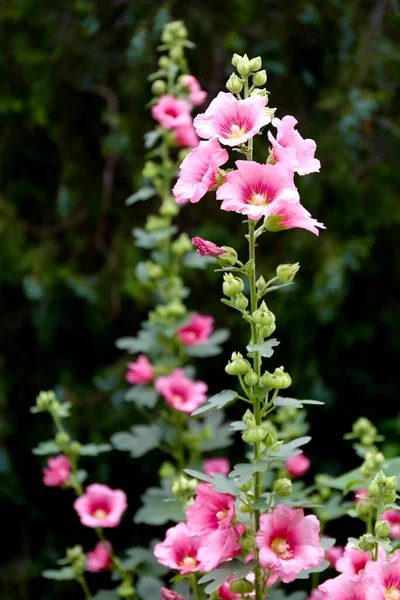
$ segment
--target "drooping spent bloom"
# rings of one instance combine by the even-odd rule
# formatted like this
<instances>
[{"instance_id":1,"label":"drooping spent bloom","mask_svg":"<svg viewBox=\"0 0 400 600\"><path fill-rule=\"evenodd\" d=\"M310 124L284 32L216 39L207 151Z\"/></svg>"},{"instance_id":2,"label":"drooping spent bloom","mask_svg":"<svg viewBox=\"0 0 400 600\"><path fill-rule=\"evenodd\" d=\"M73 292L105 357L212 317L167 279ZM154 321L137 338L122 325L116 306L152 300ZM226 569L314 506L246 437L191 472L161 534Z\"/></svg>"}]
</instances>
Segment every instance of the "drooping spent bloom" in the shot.
<instances>
[{"instance_id":1,"label":"drooping spent bloom","mask_svg":"<svg viewBox=\"0 0 400 600\"><path fill-rule=\"evenodd\" d=\"M135 362L130 362L127 364L128 370L125 377L127 381L132 384L143 384L151 382L153 378L154 374L153 367L150 361L145 355L140 354Z\"/></svg>"},{"instance_id":2,"label":"drooping spent bloom","mask_svg":"<svg viewBox=\"0 0 400 600\"><path fill-rule=\"evenodd\" d=\"M207 92L201 89L200 83L198 81L193 75L186 75L182 77L181 82L182 86L187 88L189 92L189 100L194 106L198 106L202 104L205 100L207 96Z\"/></svg>"},{"instance_id":3,"label":"drooping spent bloom","mask_svg":"<svg viewBox=\"0 0 400 600\"><path fill-rule=\"evenodd\" d=\"M391 557L381 559L375 562L370 560L365 566L364 579L366 591L366 600L400 600L400 551L396 550ZM379 593L376 592L376 585L379 589Z\"/></svg>"},{"instance_id":4,"label":"drooping spent bloom","mask_svg":"<svg viewBox=\"0 0 400 600\"><path fill-rule=\"evenodd\" d=\"M197 237L192 238L192 244L196 247L197 251L200 256L208 256L217 257L224 254L225 250L221 247L218 246L214 243L197 236Z\"/></svg>"},{"instance_id":5,"label":"drooping spent bloom","mask_svg":"<svg viewBox=\"0 0 400 600\"><path fill-rule=\"evenodd\" d=\"M224 475L228 475L231 468L229 460L225 458L215 458L204 461L203 465L203 469L204 473L208 476L212 476L213 473L216 473Z\"/></svg>"},{"instance_id":6,"label":"drooping spent bloom","mask_svg":"<svg viewBox=\"0 0 400 600\"><path fill-rule=\"evenodd\" d=\"M340 575L335 578L326 581L318 587L319 591L323 592L322 600L367 600L365 583L362 577L358 576L350 575L346 573ZM379 596L374 596L374 600L377 600ZM375 593L378 591L375 585Z\"/></svg>"},{"instance_id":7,"label":"drooping spent bloom","mask_svg":"<svg viewBox=\"0 0 400 600\"><path fill-rule=\"evenodd\" d=\"M154 547L154 554L158 562L172 569L178 570L182 575L198 571L205 571L205 568L198 556L201 546L203 537L191 534L186 524L182 522L167 530L165 540Z\"/></svg>"},{"instance_id":8,"label":"drooping spent bloom","mask_svg":"<svg viewBox=\"0 0 400 600\"><path fill-rule=\"evenodd\" d=\"M237 146L242 144L259 132L261 128L270 123L271 119L266 109L266 100L264 96L254 95L242 100L237 100L233 94L224 92L220 92L216 98L211 102L205 113L196 116L193 123L198 134L201 138L208 139L216 136L222 144L230 146Z\"/></svg>"},{"instance_id":9,"label":"drooping spent bloom","mask_svg":"<svg viewBox=\"0 0 400 600\"><path fill-rule=\"evenodd\" d=\"M296 579L299 572L303 569L314 567L321 563L324 558L324 550L320 544L319 535L319 520L313 515L304 516L303 509L291 509L283 505L278 505L276 509L271 513L260 515L260 528L256 535L256 544L259 549L259 562L266 569L272 569L278 573L284 583L288 583Z\"/></svg>"},{"instance_id":10,"label":"drooping spent bloom","mask_svg":"<svg viewBox=\"0 0 400 600\"><path fill-rule=\"evenodd\" d=\"M119 489L114 490L103 484L91 484L86 489L84 494L75 500L74 507L80 518L81 523L88 527L115 527L119 525L123 513L127 507L127 500L125 492Z\"/></svg>"},{"instance_id":11,"label":"drooping spent bloom","mask_svg":"<svg viewBox=\"0 0 400 600\"><path fill-rule=\"evenodd\" d=\"M319 172L321 165L320 161L314 157L316 149L316 144L314 140L310 139L303 139L299 132L295 128L298 121L292 116L288 115L281 119L275 118L271 122L277 129L277 133L276 138L268 131L268 137L272 145L272 149L273 157L276 163L282 163L302 176L313 172Z\"/></svg>"},{"instance_id":12,"label":"drooping spent bloom","mask_svg":"<svg viewBox=\"0 0 400 600\"><path fill-rule=\"evenodd\" d=\"M96 573L107 570L111 567L112 563L111 553L112 549L112 545L108 541L104 542L100 541L96 545L93 551L87 552L86 557L86 569L90 572Z\"/></svg>"},{"instance_id":13,"label":"drooping spent bloom","mask_svg":"<svg viewBox=\"0 0 400 600\"><path fill-rule=\"evenodd\" d=\"M160 596L161 600L186 600L185 598L173 591L166 588L161 588L160 592Z\"/></svg>"},{"instance_id":14,"label":"drooping spent bloom","mask_svg":"<svg viewBox=\"0 0 400 600\"><path fill-rule=\"evenodd\" d=\"M310 213L299 203L293 203L286 201L276 202L265 222L265 228L270 231L278 231L286 229L299 228L305 229L319 236L319 232L317 228L325 229L325 226L312 217Z\"/></svg>"},{"instance_id":15,"label":"drooping spent bloom","mask_svg":"<svg viewBox=\"0 0 400 600\"><path fill-rule=\"evenodd\" d=\"M190 107L186 101L177 98L171 95L164 95L159 98L157 103L152 107L151 111L153 118L161 124L165 129L176 129L179 127L185 126L192 123L192 118L190 112Z\"/></svg>"},{"instance_id":16,"label":"drooping spent bloom","mask_svg":"<svg viewBox=\"0 0 400 600\"><path fill-rule=\"evenodd\" d=\"M235 497L231 495L214 491L210 485L201 483L196 488L197 495L194 503L189 506L186 513L188 529L194 534L199 535L209 533L216 530L229 528L235 516Z\"/></svg>"},{"instance_id":17,"label":"drooping spent bloom","mask_svg":"<svg viewBox=\"0 0 400 600\"><path fill-rule=\"evenodd\" d=\"M188 345L196 345L206 343L213 330L214 317L202 315L198 313L194 313L189 323L183 327L179 328L177 332L178 335L183 344Z\"/></svg>"},{"instance_id":18,"label":"drooping spent bloom","mask_svg":"<svg viewBox=\"0 0 400 600\"><path fill-rule=\"evenodd\" d=\"M339 559L343 556L344 551L344 547L340 546L333 546L327 550L326 553L326 558L329 562L332 567L336 569L336 564Z\"/></svg>"},{"instance_id":19,"label":"drooping spent bloom","mask_svg":"<svg viewBox=\"0 0 400 600\"><path fill-rule=\"evenodd\" d=\"M69 459L65 455L61 454L57 456L49 459L47 463L47 467L42 469L43 475L43 481L44 485L52 487L60 487L64 485L69 479L71 474L71 464Z\"/></svg>"},{"instance_id":20,"label":"drooping spent bloom","mask_svg":"<svg viewBox=\"0 0 400 600\"><path fill-rule=\"evenodd\" d=\"M349 542L348 542L341 557L336 562L335 569L341 573L346 573L350 575L357 575L364 569L366 564L370 559L369 553L357 549ZM385 554L382 548L379 548L379 556L384 556Z\"/></svg>"},{"instance_id":21,"label":"drooping spent bloom","mask_svg":"<svg viewBox=\"0 0 400 600\"><path fill-rule=\"evenodd\" d=\"M226 163L229 158L227 151L220 146L217 139L214 138L206 142L202 141L185 157L180 166L180 171L178 179L172 191L176 199L177 203L182 204L188 202L196 203L212 188L217 184L216 179L220 166Z\"/></svg>"},{"instance_id":22,"label":"drooping spent bloom","mask_svg":"<svg viewBox=\"0 0 400 600\"><path fill-rule=\"evenodd\" d=\"M308 457L303 454L298 454L300 455L293 456L287 459L285 463L285 468L289 475L293 477L300 477L306 473L309 470L311 463Z\"/></svg>"},{"instance_id":23,"label":"drooping spent bloom","mask_svg":"<svg viewBox=\"0 0 400 600\"><path fill-rule=\"evenodd\" d=\"M390 537L396 539L400 539L400 512L396 510L388 510L382 514L381 519L389 521L390 529Z\"/></svg>"},{"instance_id":24,"label":"drooping spent bloom","mask_svg":"<svg viewBox=\"0 0 400 600\"><path fill-rule=\"evenodd\" d=\"M167 376L162 376L157 379L155 383L155 388L165 399L168 404L177 410L190 414L202 405L206 400L206 394L208 387L206 383L201 381L192 381L186 377L183 369L177 369Z\"/></svg>"},{"instance_id":25,"label":"drooping spent bloom","mask_svg":"<svg viewBox=\"0 0 400 600\"><path fill-rule=\"evenodd\" d=\"M184 125L178 126L174 128L175 134L175 139L176 143L182 146L190 148L194 148L198 146L199 142L200 141L192 124L190 123Z\"/></svg>"}]
</instances>

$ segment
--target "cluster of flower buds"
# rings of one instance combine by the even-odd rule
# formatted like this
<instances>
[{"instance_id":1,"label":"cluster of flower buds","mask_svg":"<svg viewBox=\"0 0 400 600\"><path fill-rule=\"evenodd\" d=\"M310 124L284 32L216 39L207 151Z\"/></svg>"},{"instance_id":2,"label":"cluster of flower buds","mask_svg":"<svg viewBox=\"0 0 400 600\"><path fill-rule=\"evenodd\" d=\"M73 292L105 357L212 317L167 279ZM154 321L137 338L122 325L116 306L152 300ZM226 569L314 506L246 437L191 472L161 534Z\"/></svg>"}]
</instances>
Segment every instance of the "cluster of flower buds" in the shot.
<instances>
[{"instance_id":1,"label":"cluster of flower buds","mask_svg":"<svg viewBox=\"0 0 400 600\"><path fill-rule=\"evenodd\" d=\"M376 427L365 417L360 417L353 425L351 433L345 435L345 439L354 439L359 440L361 445L367 447L372 446L381 439L378 434Z\"/></svg>"},{"instance_id":2,"label":"cluster of flower buds","mask_svg":"<svg viewBox=\"0 0 400 600\"><path fill-rule=\"evenodd\" d=\"M261 377L260 381L261 385L265 386L269 391L289 388L292 382L290 375L284 371L284 367L282 366L275 369L274 373L265 372Z\"/></svg>"},{"instance_id":3,"label":"cluster of flower buds","mask_svg":"<svg viewBox=\"0 0 400 600\"><path fill-rule=\"evenodd\" d=\"M265 84L267 80L267 75L266 71L261 69L262 65L262 60L260 56L250 59L246 54L242 56L234 54L232 58L232 65L236 68L238 75L236 73L232 73L226 84L227 89L234 94L241 94L245 82L251 75L253 84L250 93L261 93L266 94L266 90L257 89Z\"/></svg>"},{"instance_id":4,"label":"cluster of flower buds","mask_svg":"<svg viewBox=\"0 0 400 600\"><path fill-rule=\"evenodd\" d=\"M368 487L368 491L371 499L377 503L382 503L385 505L389 505L393 503L396 498L397 482L397 476L386 476L384 472L380 471L371 482Z\"/></svg>"}]
</instances>

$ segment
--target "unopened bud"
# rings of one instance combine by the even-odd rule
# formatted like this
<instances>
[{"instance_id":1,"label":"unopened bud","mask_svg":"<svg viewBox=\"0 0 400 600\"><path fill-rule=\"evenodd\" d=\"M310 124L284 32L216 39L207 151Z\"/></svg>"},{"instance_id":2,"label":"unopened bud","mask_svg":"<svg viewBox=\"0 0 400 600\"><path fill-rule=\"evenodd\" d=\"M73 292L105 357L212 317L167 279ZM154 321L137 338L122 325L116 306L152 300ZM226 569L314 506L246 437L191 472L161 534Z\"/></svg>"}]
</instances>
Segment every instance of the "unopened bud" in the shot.
<instances>
[{"instance_id":1,"label":"unopened bud","mask_svg":"<svg viewBox=\"0 0 400 600\"><path fill-rule=\"evenodd\" d=\"M64 431L60 432L58 432L55 437L55 441L58 446L62 449L67 445L70 440L70 437L68 433Z\"/></svg>"},{"instance_id":2,"label":"unopened bud","mask_svg":"<svg viewBox=\"0 0 400 600\"><path fill-rule=\"evenodd\" d=\"M165 478L172 477L176 474L176 470L174 466L171 462L167 461L164 461L161 466L158 473L160 477Z\"/></svg>"},{"instance_id":3,"label":"unopened bud","mask_svg":"<svg viewBox=\"0 0 400 600\"><path fill-rule=\"evenodd\" d=\"M172 197L166 197L163 201L160 208L160 215L164 217L173 217L177 215L179 211L179 206Z\"/></svg>"},{"instance_id":4,"label":"unopened bud","mask_svg":"<svg viewBox=\"0 0 400 600\"><path fill-rule=\"evenodd\" d=\"M282 479L278 479L274 482L273 489L273 490L278 496L283 497L290 495L292 491L292 483L290 479L286 478L280 478Z\"/></svg>"},{"instance_id":5,"label":"unopened bud","mask_svg":"<svg viewBox=\"0 0 400 600\"><path fill-rule=\"evenodd\" d=\"M242 435L242 437L243 441L247 443L252 444L263 441L265 437L266 433L266 429L262 426L256 426L252 428L244 431Z\"/></svg>"},{"instance_id":6,"label":"unopened bud","mask_svg":"<svg viewBox=\"0 0 400 600\"><path fill-rule=\"evenodd\" d=\"M258 377L254 370L252 369L249 371L248 371L244 377L244 380L245 384L251 387L252 387L258 383Z\"/></svg>"},{"instance_id":7,"label":"unopened bud","mask_svg":"<svg viewBox=\"0 0 400 600\"><path fill-rule=\"evenodd\" d=\"M150 232L162 230L167 228L169 224L169 221L163 217L162 217L155 215L150 215L147 219L145 226L146 231Z\"/></svg>"},{"instance_id":8,"label":"unopened bud","mask_svg":"<svg viewBox=\"0 0 400 600\"><path fill-rule=\"evenodd\" d=\"M242 418L242 420L247 427L253 427L255 424L255 418L252 412L248 409L247 408Z\"/></svg>"},{"instance_id":9,"label":"unopened bud","mask_svg":"<svg viewBox=\"0 0 400 600\"><path fill-rule=\"evenodd\" d=\"M173 253L179 256L185 253L192 251L193 246L190 238L186 233L182 233L171 245L171 249Z\"/></svg>"},{"instance_id":10,"label":"unopened bud","mask_svg":"<svg viewBox=\"0 0 400 600\"><path fill-rule=\"evenodd\" d=\"M246 53L238 62L237 66L236 66L238 73L244 77L248 77L248 76L251 72L250 61Z\"/></svg>"},{"instance_id":11,"label":"unopened bud","mask_svg":"<svg viewBox=\"0 0 400 600\"><path fill-rule=\"evenodd\" d=\"M70 443L69 449L70 453L76 457L79 457L81 453L82 446L81 445L78 441L74 441Z\"/></svg>"},{"instance_id":12,"label":"unopened bud","mask_svg":"<svg viewBox=\"0 0 400 600\"><path fill-rule=\"evenodd\" d=\"M263 276L261 276L257 279L256 284L256 288L258 292L263 292L266 287L266 282Z\"/></svg>"},{"instance_id":13,"label":"unopened bud","mask_svg":"<svg viewBox=\"0 0 400 600\"><path fill-rule=\"evenodd\" d=\"M257 310L253 312L252 316L252 320L257 324L265 326L271 326L275 321L275 317L273 313L269 310L265 302L263 301L260 306Z\"/></svg>"},{"instance_id":14,"label":"unopened bud","mask_svg":"<svg viewBox=\"0 0 400 600\"><path fill-rule=\"evenodd\" d=\"M354 508L355 508L356 513L359 518L365 521L368 521L372 508L371 504L361 501L356 503Z\"/></svg>"},{"instance_id":15,"label":"unopened bud","mask_svg":"<svg viewBox=\"0 0 400 600\"><path fill-rule=\"evenodd\" d=\"M253 81L253 85L258 86L262 86L266 83L267 79L267 74L265 70L261 70L256 73L254 73L252 79Z\"/></svg>"},{"instance_id":16,"label":"unopened bud","mask_svg":"<svg viewBox=\"0 0 400 600\"><path fill-rule=\"evenodd\" d=\"M228 374L233 375L245 375L249 370L250 372L251 367L250 362L243 358L243 357L240 353L234 352L231 357L231 361L226 365L225 370Z\"/></svg>"},{"instance_id":17,"label":"unopened bud","mask_svg":"<svg viewBox=\"0 0 400 600\"><path fill-rule=\"evenodd\" d=\"M152 93L156 96L160 96L166 93L167 89L167 87L166 82L160 79L153 81L153 83L151 89Z\"/></svg>"},{"instance_id":18,"label":"unopened bud","mask_svg":"<svg viewBox=\"0 0 400 600\"><path fill-rule=\"evenodd\" d=\"M155 280L160 279L163 275L163 268L158 264L151 261L146 261L147 274L149 278Z\"/></svg>"},{"instance_id":19,"label":"unopened bud","mask_svg":"<svg viewBox=\"0 0 400 600\"><path fill-rule=\"evenodd\" d=\"M266 448L272 448L276 445L277 441L277 435L275 431L273 429L269 428L266 432L265 436L263 440L263 444L264 444Z\"/></svg>"},{"instance_id":20,"label":"unopened bud","mask_svg":"<svg viewBox=\"0 0 400 600\"><path fill-rule=\"evenodd\" d=\"M156 164L152 161L146 161L142 173L145 178L151 179L157 176L158 172L158 168Z\"/></svg>"},{"instance_id":21,"label":"unopened bud","mask_svg":"<svg viewBox=\"0 0 400 600\"><path fill-rule=\"evenodd\" d=\"M283 264L278 266L276 270L276 274L282 283L291 283L294 279L294 278L300 267L299 263L295 263L293 264Z\"/></svg>"},{"instance_id":22,"label":"unopened bud","mask_svg":"<svg viewBox=\"0 0 400 600\"><path fill-rule=\"evenodd\" d=\"M252 72L258 71L261 69L262 65L262 60L260 56L259 56L250 60L250 67Z\"/></svg>"},{"instance_id":23,"label":"unopened bud","mask_svg":"<svg viewBox=\"0 0 400 600\"><path fill-rule=\"evenodd\" d=\"M395 475L387 477L386 482L386 488L392 491L396 491L397 487L397 477Z\"/></svg>"},{"instance_id":24,"label":"unopened bud","mask_svg":"<svg viewBox=\"0 0 400 600\"><path fill-rule=\"evenodd\" d=\"M226 83L226 87L231 93L236 94L240 94L243 88L243 83L240 77L239 77L234 73L233 72Z\"/></svg>"},{"instance_id":25,"label":"unopened bud","mask_svg":"<svg viewBox=\"0 0 400 600\"><path fill-rule=\"evenodd\" d=\"M234 302L235 306L236 307L241 310L245 310L247 307L249 303L248 299L241 293L239 293L235 298Z\"/></svg>"},{"instance_id":26,"label":"unopened bud","mask_svg":"<svg viewBox=\"0 0 400 600\"><path fill-rule=\"evenodd\" d=\"M274 324L273 322L272 324L268 326L264 326L261 331L261 334L263 338L266 338L271 336L274 332L276 328L275 322Z\"/></svg>"},{"instance_id":27,"label":"unopened bud","mask_svg":"<svg viewBox=\"0 0 400 600\"><path fill-rule=\"evenodd\" d=\"M360 550L367 552L370 551L375 548L375 544L374 537L370 534L366 534L362 536L361 535L358 546Z\"/></svg>"},{"instance_id":28,"label":"unopened bud","mask_svg":"<svg viewBox=\"0 0 400 600\"><path fill-rule=\"evenodd\" d=\"M244 285L242 279L235 277L230 273L225 273L223 279L224 279L223 284L223 292L226 296L231 297L243 291Z\"/></svg>"},{"instance_id":29,"label":"unopened bud","mask_svg":"<svg viewBox=\"0 0 400 600\"><path fill-rule=\"evenodd\" d=\"M240 545L243 551L247 554L253 551L254 549L254 540L252 536L248 535L244 535L240 540Z\"/></svg>"},{"instance_id":30,"label":"unopened bud","mask_svg":"<svg viewBox=\"0 0 400 600\"><path fill-rule=\"evenodd\" d=\"M239 62L242 58L240 55L235 53L232 58L231 60L231 64L236 68Z\"/></svg>"},{"instance_id":31,"label":"unopened bud","mask_svg":"<svg viewBox=\"0 0 400 600\"><path fill-rule=\"evenodd\" d=\"M284 371L284 367L280 367L275 369L274 373L264 373L260 380L261 385L265 386L268 390L277 389L284 389L288 388L291 384L291 378L289 374Z\"/></svg>"},{"instance_id":32,"label":"unopened bud","mask_svg":"<svg viewBox=\"0 0 400 600\"><path fill-rule=\"evenodd\" d=\"M249 581L245 579L240 579L242 580L237 580L230 583L229 587L232 593L242 595L251 593L254 589L254 585Z\"/></svg>"},{"instance_id":33,"label":"unopened bud","mask_svg":"<svg viewBox=\"0 0 400 600\"><path fill-rule=\"evenodd\" d=\"M388 537L390 534L390 525L388 521L386 520L382 520L375 523L375 533L377 537L384 538Z\"/></svg>"}]
</instances>

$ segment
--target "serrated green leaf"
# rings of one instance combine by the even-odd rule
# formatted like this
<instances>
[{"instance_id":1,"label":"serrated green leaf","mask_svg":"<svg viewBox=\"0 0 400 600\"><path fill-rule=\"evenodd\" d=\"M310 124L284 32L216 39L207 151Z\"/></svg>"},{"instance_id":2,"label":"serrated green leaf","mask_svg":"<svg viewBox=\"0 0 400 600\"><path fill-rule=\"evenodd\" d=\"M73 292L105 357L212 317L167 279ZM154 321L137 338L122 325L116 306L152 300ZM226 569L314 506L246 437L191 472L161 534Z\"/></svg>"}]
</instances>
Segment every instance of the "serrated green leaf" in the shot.
<instances>
[{"instance_id":1,"label":"serrated green leaf","mask_svg":"<svg viewBox=\"0 0 400 600\"><path fill-rule=\"evenodd\" d=\"M132 337L128 337L120 338L116 341L116 347L122 350L125 350L129 353L135 353L142 352L146 353L150 351L154 346L156 342L155 334L152 332L141 330L138 334L136 338Z\"/></svg>"},{"instance_id":2,"label":"serrated green leaf","mask_svg":"<svg viewBox=\"0 0 400 600\"><path fill-rule=\"evenodd\" d=\"M281 343L273 337L272 339L268 340L261 344L251 345L247 346L248 353L259 352L262 357L266 358L270 358L274 352L274 348Z\"/></svg>"},{"instance_id":3,"label":"serrated green leaf","mask_svg":"<svg viewBox=\"0 0 400 600\"><path fill-rule=\"evenodd\" d=\"M276 406L283 407L303 408L304 405L323 405L324 403L319 401L311 400L300 400L292 398L282 397L278 396L274 402Z\"/></svg>"},{"instance_id":4,"label":"serrated green leaf","mask_svg":"<svg viewBox=\"0 0 400 600\"><path fill-rule=\"evenodd\" d=\"M233 470L229 473L229 477L232 478L239 487L245 484L251 480L253 476L256 472L265 472L268 466L268 461L259 461L256 463L240 463L234 466Z\"/></svg>"},{"instance_id":5,"label":"serrated green leaf","mask_svg":"<svg viewBox=\"0 0 400 600\"><path fill-rule=\"evenodd\" d=\"M301 570L297 576L297 579L308 579L311 574L316 573L320 573L326 570L330 565L329 561L325 560L324 560L317 566L309 569L305 569Z\"/></svg>"},{"instance_id":6,"label":"serrated green leaf","mask_svg":"<svg viewBox=\"0 0 400 600\"><path fill-rule=\"evenodd\" d=\"M207 357L216 356L222 353L222 350L220 346L210 343L202 343L204 344L199 344L191 346L186 346L185 351L188 356L202 358Z\"/></svg>"},{"instance_id":7,"label":"serrated green leaf","mask_svg":"<svg viewBox=\"0 0 400 600\"><path fill-rule=\"evenodd\" d=\"M224 390L219 393L209 398L206 404L195 410L191 415L196 415L201 414L209 410L214 409L221 409L228 404L234 400L238 396L237 392L230 390Z\"/></svg>"},{"instance_id":8,"label":"serrated green leaf","mask_svg":"<svg viewBox=\"0 0 400 600\"><path fill-rule=\"evenodd\" d=\"M134 519L134 523L144 523L150 525L163 525L169 521L178 522L185 520L185 515L181 504L175 498L171 498L165 490L160 488L149 488L141 498L143 505L136 513Z\"/></svg>"},{"instance_id":9,"label":"serrated green leaf","mask_svg":"<svg viewBox=\"0 0 400 600\"><path fill-rule=\"evenodd\" d=\"M142 456L151 450L158 447L161 440L162 432L161 428L157 425L140 425L132 427L130 432L120 432L116 433L111 436L111 442L117 450L125 451L129 451L132 457L134 458Z\"/></svg>"},{"instance_id":10,"label":"serrated green leaf","mask_svg":"<svg viewBox=\"0 0 400 600\"><path fill-rule=\"evenodd\" d=\"M235 579L241 579L246 577L254 568L256 564L254 560L250 561L245 565L235 559L221 565L207 574L203 575L199 581L200 584L207 584L204 591L208 594L211 594L217 590L231 575L234 575Z\"/></svg>"},{"instance_id":11,"label":"serrated green leaf","mask_svg":"<svg viewBox=\"0 0 400 600\"><path fill-rule=\"evenodd\" d=\"M162 132L161 128L158 128L151 131L146 132L144 135L144 144L146 149L151 149L155 144L159 138Z\"/></svg>"},{"instance_id":12,"label":"serrated green leaf","mask_svg":"<svg viewBox=\"0 0 400 600\"><path fill-rule=\"evenodd\" d=\"M197 269L204 269L211 263L215 262L215 258L207 256L201 256L195 251L191 251L193 252L186 253L183 257L182 261L185 266L190 268Z\"/></svg>"},{"instance_id":13,"label":"serrated green leaf","mask_svg":"<svg viewBox=\"0 0 400 600\"><path fill-rule=\"evenodd\" d=\"M148 576L141 576L138 580L136 586L136 590L139 597L143 600L157 599L160 598L160 591L163 586L162 581L154 577Z\"/></svg>"},{"instance_id":14,"label":"serrated green leaf","mask_svg":"<svg viewBox=\"0 0 400 600\"><path fill-rule=\"evenodd\" d=\"M41 455L58 454L60 451L58 444L56 444L54 440L47 440L49 441L44 441L39 443L37 447L36 447L32 450L33 454L41 456Z\"/></svg>"},{"instance_id":15,"label":"serrated green leaf","mask_svg":"<svg viewBox=\"0 0 400 600\"><path fill-rule=\"evenodd\" d=\"M149 199L155 196L156 194L155 190L153 188L149 187L143 187L136 192L130 196L129 196L125 202L126 207L127 206L131 206L137 202L140 201L144 201Z\"/></svg>"},{"instance_id":16,"label":"serrated green leaf","mask_svg":"<svg viewBox=\"0 0 400 600\"><path fill-rule=\"evenodd\" d=\"M190 469L184 469L184 472L193 477L201 481L204 481L212 484L214 490L221 493L225 493L236 496L238 495L239 491L235 483L231 480L221 474L215 473L210 477L199 471Z\"/></svg>"},{"instance_id":17,"label":"serrated green leaf","mask_svg":"<svg viewBox=\"0 0 400 600\"><path fill-rule=\"evenodd\" d=\"M154 388L139 384L132 387L124 394L124 401L134 401L138 406L147 408L152 409L157 405L158 395Z\"/></svg>"},{"instance_id":18,"label":"serrated green leaf","mask_svg":"<svg viewBox=\"0 0 400 600\"><path fill-rule=\"evenodd\" d=\"M112 446L111 445L107 443L97 444L91 443L93 444L88 444L81 446L81 448L80 452L82 456L97 456L101 453L108 452L112 450Z\"/></svg>"},{"instance_id":19,"label":"serrated green leaf","mask_svg":"<svg viewBox=\"0 0 400 600\"><path fill-rule=\"evenodd\" d=\"M215 330L208 339L209 343L214 344L221 344L228 340L230 336L230 332L229 329L225 328Z\"/></svg>"},{"instance_id":20,"label":"serrated green leaf","mask_svg":"<svg viewBox=\"0 0 400 600\"><path fill-rule=\"evenodd\" d=\"M46 570L41 573L44 578L55 580L71 580L75 579L75 575L71 567L67 566L60 569Z\"/></svg>"},{"instance_id":21,"label":"serrated green leaf","mask_svg":"<svg viewBox=\"0 0 400 600\"><path fill-rule=\"evenodd\" d=\"M285 460L290 457L295 456L301 453L298 447L305 445L311 440L311 436L302 436L290 441L286 443L281 444L277 452L270 452L270 459L272 460L276 459Z\"/></svg>"}]
</instances>

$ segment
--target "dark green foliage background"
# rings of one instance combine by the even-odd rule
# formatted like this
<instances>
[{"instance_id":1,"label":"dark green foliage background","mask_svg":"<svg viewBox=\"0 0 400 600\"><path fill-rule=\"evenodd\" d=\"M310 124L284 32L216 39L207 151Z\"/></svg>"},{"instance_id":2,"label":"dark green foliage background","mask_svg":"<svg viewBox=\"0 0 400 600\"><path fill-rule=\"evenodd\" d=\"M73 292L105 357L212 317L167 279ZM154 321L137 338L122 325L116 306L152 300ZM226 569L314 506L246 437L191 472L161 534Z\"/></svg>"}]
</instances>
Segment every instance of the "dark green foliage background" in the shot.
<instances>
[{"instance_id":1,"label":"dark green foliage background","mask_svg":"<svg viewBox=\"0 0 400 600\"><path fill-rule=\"evenodd\" d=\"M133 407L121 404L125 358L114 347L116 337L135 333L150 304L134 283L134 265L144 255L133 246L130 229L143 223L150 204L140 203L127 210L123 201L138 187L143 160L143 135L153 124L144 105L151 96L146 76L155 69L160 28L170 18L184 19L197 49L188 57L193 71L212 97L225 85L232 52L261 55L268 72L272 106L279 106L278 117L288 113L297 116L303 136L316 139L323 171L298 181L304 205L328 227L319 238L300 230L265 236L258 249L263 273L272 273L278 262L301 262L296 285L270 299L270 308L276 313L280 343L273 366L285 365L293 376L292 394L326 401L326 408L311 411L314 440L310 450L316 468L335 470L353 467L353 458L340 438L359 413L383 422L389 440L388 451L396 454L396 435L399 431L397 365L400 341L399 308L400 160L399 91L400 71L400 12L396 0L305 0L160 2L145 0L10 0L1 3L0 172L0 460L1 510L4 526L12 523L12 533L2 542L0 600L42 600L76 598L80 593L73 584L60 586L40 579L41 569L52 568L67 546L82 541L86 550L94 544L92 534L81 527L71 508L71 494L44 488L41 483L40 460L29 452L37 442L52 436L48 420L28 414L38 390L59 386L75 406L74 431L81 441L107 441L110 434L136 419ZM91 479L127 488L132 511L139 503L139 495L151 481L160 457L151 455L136 465L124 455L113 454L87 464ZM233 246L242 245L242 226L238 216L221 212L212 197L183 210L179 219L182 230ZM211 271L191 273L192 308L216 316L217 324L234 328L227 352L245 344L244 329L219 302L219 278ZM133 528L127 516L125 525L110 535L117 549L146 541L155 533ZM227 356L203 363L204 374L213 393L221 390L220 375Z\"/></svg>"}]
</instances>

